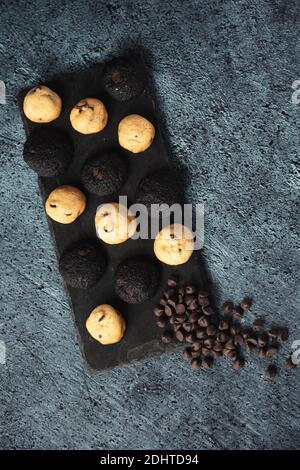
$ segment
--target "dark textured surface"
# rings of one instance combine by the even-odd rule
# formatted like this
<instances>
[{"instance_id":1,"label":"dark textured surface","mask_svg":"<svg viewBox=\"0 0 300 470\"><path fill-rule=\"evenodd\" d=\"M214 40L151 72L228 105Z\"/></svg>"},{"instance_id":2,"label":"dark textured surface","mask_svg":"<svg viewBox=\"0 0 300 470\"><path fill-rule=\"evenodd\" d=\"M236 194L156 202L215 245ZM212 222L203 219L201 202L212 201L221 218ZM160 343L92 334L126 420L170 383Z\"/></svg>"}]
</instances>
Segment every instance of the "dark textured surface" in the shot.
<instances>
[{"instance_id":1,"label":"dark textured surface","mask_svg":"<svg viewBox=\"0 0 300 470\"><path fill-rule=\"evenodd\" d=\"M230 295L238 299L245 294L253 295L255 303L249 318L262 314L268 321L288 324L291 333L289 342L283 349L287 353L293 340L299 338L299 273L296 205L299 191L299 106L291 103L291 83L299 77L299 5L298 1L183 1L135 1L103 2L89 1L7 2L1 13L0 49L1 77L7 87L7 105L0 105L1 203L1 324L0 337L7 345L7 365L0 365L0 448L171 448L219 449L224 448L299 448L299 370L289 373L283 372L271 383L263 378L266 362L252 357L243 371L236 373L224 359L211 371L192 372L176 353L93 377L86 370L74 337L74 327L70 316L34 175L22 160L24 134L15 99L19 90L61 71L78 69L137 44L144 48L153 77L174 157L183 171L187 167L188 198L196 202L205 202L205 257L218 300Z\"/></svg>"}]
</instances>

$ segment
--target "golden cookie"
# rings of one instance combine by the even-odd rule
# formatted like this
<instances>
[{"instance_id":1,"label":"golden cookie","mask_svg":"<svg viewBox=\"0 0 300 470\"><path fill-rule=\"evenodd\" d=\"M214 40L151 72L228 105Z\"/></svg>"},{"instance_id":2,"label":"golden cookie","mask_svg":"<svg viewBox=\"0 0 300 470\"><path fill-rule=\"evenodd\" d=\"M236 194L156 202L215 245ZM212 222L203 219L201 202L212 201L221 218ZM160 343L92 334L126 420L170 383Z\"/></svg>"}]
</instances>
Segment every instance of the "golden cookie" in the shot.
<instances>
[{"instance_id":1,"label":"golden cookie","mask_svg":"<svg viewBox=\"0 0 300 470\"><path fill-rule=\"evenodd\" d=\"M118 128L118 137L120 146L128 150L133 153L139 153L144 151L149 148L154 138L155 134L155 129L151 122L145 118L141 116L136 114L132 114L127 116L120 121Z\"/></svg>"},{"instance_id":2,"label":"golden cookie","mask_svg":"<svg viewBox=\"0 0 300 470\"><path fill-rule=\"evenodd\" d=\"M70 120L72 125L74 129L80 133L85 134L91 134L96 133L102 131L106 127L108 119L107 111L103 103L99 100L95 98L87 98L79 101L74 107L71 111L70 116Z\"/></svg>"},{"instance_id":3,"label":"golden cookie","mask_svg":"<svg viewBox=\"0 0 300 470\"><path fill-rule=\"evenodd\" d=\"M109 244L118 244L124 242L133 236L136 230L137 225L136 223L136 219L133 213L127 209L127 207L117 203L107 203L98 207L95 218L96 231L98 238Z\"/></svg>"},{"instance_id":4,"label":"golden cookie","mask_svg":"<svg viewBox=\"0 0 300 470\"><path fill-rule=\"evenodd\" d=\"M73 222L84 212L86 205L86 196L77 188L69 185L66 185L55 188L50 194L47 199L45 204L45 208L46 212L49 217L57 222L64 224L69 224Z\"/></svg>"},{"instance_id":5,"label":"golden cookie","mask_svg":"<svg viewBox=\"0 0 300 470\"><path fill-rule=\"evenodd\" d=\"M169 265L178 265L183 264L188 261L192 254L194 249L194 238L192 232L185 226L180 224L168 225L160 231L156 237L154 244L154 251L157 258L162 262Z\"/></svg>"},{"instance_id":6,"label":"golden cookie","mask_svg":"<svg viewBox=\"0 0 300 470\"><path fill-rule=\"evenodd\" d=\"M23 110L26 117L33 122L40 123L48 123L58 118L61 113L62 103L60 98L57 93L56 93L47 87L42 85L34 88L29 91L26 95L24 99L23 106Z\"/></svg>"},{"instance_id":7,"label":"golden cookie","mask_svg":"<svg viewBox=\"0 0 300 470\"><path fill-rule=\"evenodd\" d=\"M89 333L93 338L99 342L104 345L113 344L119 342L122 338L125 332L126 326L125 321L121 314L117 310L111 306L107 304L103 304L96 307L91 313L86 321L86 327Z\"/></svg>"}]
</instances>

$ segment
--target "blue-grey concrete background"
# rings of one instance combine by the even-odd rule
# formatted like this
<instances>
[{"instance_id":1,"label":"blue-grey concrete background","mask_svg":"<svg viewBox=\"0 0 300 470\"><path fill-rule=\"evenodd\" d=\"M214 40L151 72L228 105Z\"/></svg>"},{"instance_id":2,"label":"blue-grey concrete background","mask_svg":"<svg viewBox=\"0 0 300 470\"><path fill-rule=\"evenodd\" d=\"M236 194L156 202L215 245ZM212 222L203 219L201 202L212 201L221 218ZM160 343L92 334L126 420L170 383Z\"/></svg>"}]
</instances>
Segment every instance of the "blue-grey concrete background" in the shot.
<instances>
[{"instance_id":1,"label":"blue-grey concrete background","mask_svg":"<svg viewBox=\"0 0 300 470\"><path fill-rule=\"evenodd\" d=\"M81 68L136 45L144 49L152 74L174 158L178 165L187 168L190 178L188 197L193 202L206 202L205 259L219 302L230 296L238 301L244 294L254 295L255 305L248 320L258 315L290 327L290 339L279 359L280 365L294 340L299 338L299 243L296 211L299 194L299 126L300 106L291 102L293 80L300 79L299 2L295 0L109 1L2 1L0 17L0 77L7 85L7 105L0 105L1 263L0 298L1 302L0 339L7 345L7 363L0 366L0 449L66 449L296 449L300 443L299 414L299 370L289 374L284 370L274 382L264 380L265 361L250 357L246 368L238 373L223 359L212 371L192 372L177 353L91 377L85 368L75 337L73 324L58 272L57 265L34 175L21 159L24 134L16 103L17 91L35 82L42 82L54 74Z\"/></svg>"}]
</instances>

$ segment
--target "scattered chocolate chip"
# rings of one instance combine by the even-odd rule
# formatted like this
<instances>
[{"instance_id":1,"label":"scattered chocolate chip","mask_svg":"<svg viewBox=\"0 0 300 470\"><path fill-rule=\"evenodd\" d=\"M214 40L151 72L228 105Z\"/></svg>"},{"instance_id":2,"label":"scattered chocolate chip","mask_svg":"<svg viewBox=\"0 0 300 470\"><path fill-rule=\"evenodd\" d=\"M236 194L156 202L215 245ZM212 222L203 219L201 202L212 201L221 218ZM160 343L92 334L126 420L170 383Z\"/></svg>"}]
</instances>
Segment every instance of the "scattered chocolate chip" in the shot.
<instances>
[{"instance_id":1,"label":"scattered chocolate chip","mask_svg":"<svg viewBox=\"0 0 300 470\"><path fill-rule=\"evenodd\" d=\"M176 287L177 285L178 280L176 276L172 276L168 279L167 284L170 287Z\"/></svg>"},{"instance_id":2,"label":"scattered chocolate chip","mask_svg":"<svg viewBox=\"0 0 300 470\"><path fill-rule=\"evenodd\" d=\"M229 337L228 333L224 332L226 331L222 331L218 333L216 337L217 341L221 342L222 343L226 343L224 342L228 341Z\"/></svg>"},{"instance_id":3,"label":"scattered chocolate chip","mask_svg":"<svg viewBox=\"0 0 300 470\"><path fill-rule=\"evenodd\" d=\"M194 294L196 291L196 287L193 285L187 285L185 288L186 295L187 294Z\"/></svg>"},{"instance_id":4,"label":"scattered chocolate chip","mask_svg":"<svg viewBox=\"0 0 300 470\"><path fill-rule=\"evenodd\" d=\"M210 338L205 339L204 342L205 347L209 349L212 349L214 345L215 341L214 339L210 337Z\"/></svg>"},{"instance_id":5,"label":"scattered chocolate chip","mask_svg":"<svg viewBox=\"0 0 300 470\"><path fill-rule=\"evenodd\" d=\"M189 304L189 309L192 310L196 310L198 307L199 306L198 303L197 299L193 299Z\"/></svg>"},{"instance_id":6,"label":"scattered chocolate chip","mask_svg":"<svg viewBox=\"0 0 300 470\"><path fill-rule=\"evenodd\" d=\"M264 325L264 320L260 319L256 319L256 321L255 319L252 325L253 330L256 332L261 332Z\"/></svg>"},{"instance_id":7,"label":"scattered chocolate chip","mask_svg":"<svg viewBox=\"0 0 300 470\"><path fill-rule=\"evenodd\" d=\"M266 378L271 379L273 379L277 374L277 370L278 372L277 366L274 364L270 364L267 369L266 374Z\"/></svg>"},{"instance_id":8,"label":"scattered chocolate chip","mask_svg":"<svg viewBox=\"0 0 300 470\"><path fill-rule=\"evenodd\" d=\"M192 369L196 370L200 368L201 366L201 359L199 358L193 358L191 361L191 365Z\"/></svg>"},{"instance_id":9,"label":"scattered chocolate chip","mask_svg":"<svg viewBox=\"0 0 300 470\"><path fill-rule=\"evenodd\" d=\"M209 322L206 316L202 315L204 316L200 316L200 319L199 317L198 322L199 326L203 327L207 327L209 324Z\"/></svg>"},{"instance_id":10,"label":"scattered chocolate chip","mask_svg":"<svg viewBox=\"0 0 300 470\"><path fill-rule=\"evenodd\" d=\"M259 347L258 356L261 358L266 358L266 349L265 347L261 347L260 349Z\"/></svg>"},{"instance_id":11,"label":"scattered chocolate chip","mask_svg":"<svg viewBox=\"0 0 300 470\"><path fill-rule=\"evenodd\" d=\"M191 343L193 343L196 339L196 337L194 333L190 333L186 336L185 340L186 338L186 342Z\"/></svg>"},{"instance_id":12,"label":"scattered chocolate chip","mask_svg":"<svg viewBox=\"0 0 300 470\"><path fill-rule=\"evenodd\" d=\"M186 294L184 297L184 302L186 306L189 306L191 302L195 299L195 296L191 294Z\"/></svg>"},{"instance_id":13,"label":"scattered chocolate chip","mask_svg":"<svg viewBox=\"0 0 300 470\"><path fill-rule=\"evenodd\" d=\"M192 347L192 351L191 354L192 358L199 357L201 353L201 350L197 351L195 351Z\"/></svg>"},{"instance_id":14,"label":"scattered chocolate chip","mask_svg":"<svg viewBox=\"0 0 300 470\"><path fill-rule=\"evenodd\" d=\"M182 287L181 286L178 290L178 294L182 296L184 296L185 292L185 289Z\"/></svg>"},{"instance_id":15,"label":"scattered chocolate chip","mask_svg":"<svg viewBox=\"0 0 300 470\"><path fill-rule=\"evenodd\" d=\"M243 335L237 334L239 335L234 336L233 340L234 344L236 347L241 346L245 345L244 344L244 340L242 336Z\"/></svg>"},{"instance_id":16,"label":"scattered chocolate chip","mask_svg":"<svg viewBox=\"0 0 300 470\"><path fill-rule=\"evenodd\" d=\"M232 302L228 300L229 301L224 302L223 306L222 307L225 314L231 314L233 310L234 307L233 302Z\"/></svg>"},{"instance_id":17,"label":"scattered chocolate chip","mask_svg":"<svg viewBox=\"0 0 300 470\"><path fill-rule=\"evenodd\" d=\"M233 336L238 335L241 333L241 326L237 324L233 324L230 328L230 332Z\"/></svg>"},{"instance_id":18,"label":"scattered chocolate chip","mask_svg":"<svg viewBox=\"0 0 300 470\"><path fill-rule=\"evenodd\" d=\"M213 357L211 356L205 356L202 360L202 366L207 369L212 368L213 366Z\"/></svg>"},{"instance_id":19,"label":"scattered chocolate chip","mask_svg":"<svg viewBox=\"0 0 300 470\"><path fill-rule=\"evenodd\" d=\"M157 320L156 323L159 328L164 328L166 327L168 323L168 319L165 315L161 315Z\"/></svg>"},{"instance_id":20,"label":"scattered chocolate chip","mask_svg":"<svg viewBox=\"0 0 300 470\"><path fill-rule=\"evenodd\" d=\"M164 298L162 298L159 303L161 303L159 304L163 306L167 305L167 300Z\"/></svg>"},{"instance_id":21,"label":"scattered chocolate chip","mask_svg":"<svg viewBox=\"0 0 300 470\"><path fill-rule=\"evenodd\" d=\"M244 347L247 353L248 353L252 352L255 348L256 346L248 340L246 340L244 344Z\"/></svg>"},{"instance_id":22,"label":"scattered chocolate chip","mask_svg":"<svg viewBox=\"0 0 300 470\"><path fill-rule=\"evenodd\" d=\"M215 351L220 352L223 350L223 344L218 341L215 341L213 348Z\"/></svg>"},{"instance_id":23,"label":"scattered chocolate chip","mask_svg":"<svg viewBox=\"0 0 300 470\"><path fill-rule=\"evenodd\" d=\"M173 332L168 330L169 331L165 331L162 336L161 339L163 343L167 344L171 342L173 338L174 337Z\"/></svg>"},{"instance_id":24,"label":"scattered chocolate chip","mask_svg":"<svg viewBox=\"0 0 300 470\"><path fill-rule=\"evenodd\" d=\"M225 356L230 359L234 361L238 358L238 354L237 354L236 350L226 349L225 348L223 352L224 356Z\"/></svg>"},{"instance_id":25,"label":"scattered chocolate chip","mask_svg":"<svg viewBox=\"0 0 300 470\"><path fill-rule=\"evenodd\" d=\"M209 316L214 315L215 311L209 306L202 308L202 310L204 314L204 315Z\"/></svg>"},{"instance_id":26,"label":"scattered chocolate chip","mask_svg":"<svg viewBox=\"0 0 300 470\"><path fill-rule=\"evenodd\" d=\"M165 298L167 299L174 298L176 293L176 291L174 289L170 288L168 289L166 289L164 293Z\"/></svg>"},{"instance_id":27,"label":"scattered chocolate chip","mask_svg":"<svg viewBox=\"0 0 300 470\"><path fill-rule=\"evenodd\" d=\"M272 328L274 329L270 329L268 332L269 337L273 340L276 340L280 342L286 341L288 338L288 329L286 328Z\"/></svg>"},{"instance_id":28,"label":"scattered chocolate chip","mask_svg":"<svg viewBox=\"0 0 300 470\"><path fill-rule=\"evenodd\" d=\"M268 342L268 337L266 333L263 333L259 335L257 340L258 344L260 347L264 347Z\"/></svg>"},{"instance_id":29,"label":"scattered chocolate chip","mask_svg":"<svg viewBox=\"0 0 300 470\"><path fill-rule=\"evenodd\" d=\"M236 318L240 318L242 317L244 312L242 308L239 306L237 306L233 308L232 312L234 317Z\"/></svg>"},{"instance_id":30,"label":"scattered chocolate chip","mask_svg":"<svg viewBox=\"0 0 300 470\"><path fill-rule=\"evenodd\" d=\"M204 328L198 327L196 330L196 334L197 338L201 339L205 339L207 336L206 330Z\"/></svg>"},{"instance_id":31,"label":"scattered chocolate chip","mask_svg":"<svg viewBox=\"0 0 300 470\"><path fill-rule=\"evenodd\" d=\"M200 307L204 308L210 305L209 299L206 297L199 297L198 295L198 303Z\"/></svg>"},{"instance_id":32,"label":"scattered chocolate chip","mask_svg":"<svg viewBox=\"0 0 300 470\"><path fill-rule=\"evenodd\" d=\"M298 365L293 362L291 357L288 357L285 362L284 364L286 369L293 369L297 367L297 366Z\"/></svg>"},{"instance_id":33,"label":"scattered chocolate chip","mask_svg":"<svg viewBox=\"0 0 300 470\"><path fill-rule=\"evenodd\" d=\"M210 354L211 353L211 349L208 348L204 346L202 349L202 355L205 356Z\"/></svg>"},{"instance_id":34,"label":"scattered chocolate chip","mask_svg":"<svg viewBox=\"0 0 300 470\"><path fill-rule=\"evenodd\" d=\"M250 309L252 305L252 299L248 297L246 297L241 301L240 306L244 312L245 311L246 311Z\"/></svg>"},{"instance_id":35,"label":"scattered chocolate chip","mask_svg":"<svg viewBox=\"0 0 300 470\"><path fill-rule=\"evenodd\" d=\"M192 324L188 322L184 322L182 325L182 326L186 332L191 332L192 330Z\"/></svg>"},{"instance_id":36,"label":"scattered chocolate chip","mask_svg":"<svg viewBox=\"0 0 300 470\"><path fill-rule=\"evenodd\" d=\"M191 323L197 322L199 320L200 316L198 312L194 312L194 310L189 316L188 318Z\"/></svg>"},{"instance_id":37,"label":"scattered chocolate chip","mask_svg":"<svg viewBox=\"0 0 300 470\"><path fill-rule=\"evenodd\" d=\"M237 370L238 370L244 367L245 362L244 358L240 357L236 357L238 358L234 360L233 364L233 368Z\"/></svg>"},{"instance_id":38,"label":"scattered chocolate chip","mask_svg":"<svg viewBox=\"0 0 300 470\"><path fill-rule=\"evenodd\" d=\"M176 315L175 318L177 322L182 324L187 320L187 316L185 315Z\"/></svg>"},{"instance_id":39,"label":"scattered chocolate chip","mask_svg":"<svg viewBox=\"0 0 300 470\"><path fill-rule=\"evenodd\" d=\"M190 347L185 348L182 352L182 356L184 360L189 361L191 359L192 355L191 353L192 351Z\"/></svg>"},{"instance_id":40,"label":"scattered chocolate chip","mask_svg":"<svg viewBox=\"0 0 300 470\"><path fill-rule=\"evenodd\" d=\"M206 331L208 336L215 336L217 332L217 330L215 326L215 325L212 324L207 326Z\"/></svg>"},{"instance_id":41,"label":"scattered chocolate chip","mask_svg":"<svg viewBox=\"0 0 300 470\"><path fill-rule=\"evenodd\" d=\"M205 291L201 290L200 292L199 290L198 297L201 298L207 298L209 295L207 291Z\"/></svg>"},{"instance_id":42,"label":"scattered chocolate chip","mask_svg":"<svg viewBox=\"0 0 300 470\"><path fill-rule=\"evenodd\" d=\"M162 306L154 308L153 312L155 316L159 317L160 316L164 313L164 308Z\"/></svg>"},{"instance_id":43,"label":"scattered chocolate chip","mask_svg":"<svg viewBox=\"0 0 300 470\"><path fill-rule=\"evenodd\" d=\"M274 346L269 346L268 348L267 346L266 353L266 357L271 357L275 356L278 352L278 347Z\"/></svg>"},{"instance_id":44,"label":"scattered chocolate chip","mask_svg":"<svg viewBox=\"0 0 300 470\"><path fill-rule=\"evenodd\" d=\"M221 331L228 330L230 326L228 321L227 321L223 319L219 321L218 328Z\"/></svg>"},{"instance_id":45,"label":"scattered chocolate chip","mask_svg":"<svg viewBox=\"0 0 300 470\"><path fill-rule=\"evenodd\" d=\"M198 351L201 350L201 349L203 345L201 340L195 340L192 345L194 351Z\"/></svg>"},{"instance_id":46,"label":"scattered chocolate chip","mask_svg":"<svg viewBox=\"0 0 300 470\"><path fill-rule=\"evenodd\" d=\"M173 312L174 314L174 310L170 305L166 305L164 311L165 315L169 316L168 317L172 316Z\"/></svg>"},{"instance_id":47,"label":"scattered chocolate chip","mask_svg":"<svg viewBox=\"0 0 300 470\"><path fill-rule=\"evenodd\" d=\"M287 341L289 336L289 333L287 328L284 328L280 330L280 333L277 339L279 340L277 341L283 342Z\"/></svg>"},{"instance_id":48,"label":"scattered chocolate chip","mask_svg":"<svg viewBox=\"0 0 300 470\"><path fill-rule=\"evenodd\" d=\"M185 313L186 308L185 308L184 304L183 304L179 303L181 304L176 305L175 310L176 308L176 312L179 314L181 314Z\"/></svg>"},{"instance_id":49,"label":"scattered chocolate chip","mask_svg":"<svg viewBox=\"0 0 300 470\"><path fill-rule=\"evenodd\" d=\"M177 330L175 335L178 341L183 342L185 338L185 331L181 328Z\"/></svg>"},{"instance_id":50,"label":"scattered chocolate chip","mask_svg":"<svg viewBox=\"0 0 300 470\"><path fill-rule=\"evenodd\" d=\"M167 301L168 304L175 308L176 308L176 299L174 298L169 298Z\"/></svg>"},{"instance_id":51,"label":"scattered chocolate chip","mask_svg":"<svg viewBox=\"0 0 300 470\"><path fill-rule=\"evenodd\" d=\"M218 351L216 351L213 349L212 351L211 349L211 354L214 359L216 360L220 357L222 356L222 352Z\"/></svg>"},{"instance_id":52,"label":"scattered chocolate chip","mask_svg":"<svg viewBox=\"0 0 300 470\"><path fill-rule=\"evenodd\" d=\"M236 348L234 344L234 342L232 338L230 338L225 344L225 349L235 350Z\"/></svg>"}]
</instances>

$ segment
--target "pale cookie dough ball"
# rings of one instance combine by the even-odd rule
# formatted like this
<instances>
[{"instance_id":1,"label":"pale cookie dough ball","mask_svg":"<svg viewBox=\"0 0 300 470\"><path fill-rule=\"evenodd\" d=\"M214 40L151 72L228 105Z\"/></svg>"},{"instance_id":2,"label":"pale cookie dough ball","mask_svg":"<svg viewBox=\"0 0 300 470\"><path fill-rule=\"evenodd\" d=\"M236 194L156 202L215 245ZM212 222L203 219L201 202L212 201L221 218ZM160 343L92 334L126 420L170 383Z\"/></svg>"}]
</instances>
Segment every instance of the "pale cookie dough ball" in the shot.
<instances>
[{"instance_id":1,"label":"pale cookie dough ball","mask_svg":"<svg viewBox=\"0 0 300 470\"><path fill-rule=\"evenodd\" d=\"M106 127L108 119L108 115L105 107L103 103L99 100L95 98L87 98L79 101L74 107L71 111L70 116L70 120L72 125L74 129L80 133L85 134L90 134L97 133L101 131Z\"/></svg>"},{"instance_id":2,"label":"pale cookie dough ball","mask_svg":"<svg viewBox=\"0 0 300 470\"><path fill-rule=\"evenodd\" d=\"M61 113L62 103L60 98L57 93L45 86L37 86L29 91L26 95L24 99L23 106L23 110L25 115L30 121L38 123L48 123L58 118Z\"/></svg>"},{"instance_id":3,"label":"pale cookie dough ball","mask_svg":"<svg viewBox=\"0 0 300 470\"><path fill-rule=\"evenodd\" d=\"M117 203L107 203L98 207L95 218L95 224L97 236L106 243L111 244L117 244L122 243L132 237L136 230L137 225L135 215L127 209L127 207Z\"/></svg>"},{"instance_id":4,"label":"pale cookie dough ball","mask_svg":"<svg viewBox=\"0 0 300 470\"><path fill-rule=\"evenodd\" d=\"M45 208L46 212L49 217L57 222L64 224L69 224L73 222L84 212L86 205L86 196L77 188L73 186L66 185L55 188L50 194L47 199L45 204Z\"/></svg>"},{"instance_id":5,"label":"pale cookie dough ball","mask_svg":"<svg viewBox=\"0 0 300 470\"><path fill-rule=\"evenodd\" d=\"M175 224L164 227L157 235L154 244L154 251L157 258L162 262L169 265L178 265L183 264L188 261L192 254L194 249L194 238L192 233L186 226L179 224Z\"/></svg>"},{"instance_id":6,"label":"pale cookie dough ball","mask_svg":"<svg viewBox=\"0 0 300 470\"><path fill-rule=\"evenodd\" d=\"M122 338L125 332L126 326L125 321L121 314L117 310L111 306L107 304L103 304L96 307L91 313L88 318L86 322L86 327L89 333L92 337L103 345L107 345L112 344L119 342Z\"/></svg>"},{"instance_id":7,"label":"pale cookie dough ball","mask_svg":"<svg viewBox=\"0 0 300 470\"><path fill-rule=\"evenodd\" d=\"M120 146L128 150L133 153L139 153L144 151L149 148L154 138L155 134L155 129L152 123L145 118L141 116L136 114L132 114L127 116L120 121L118 128L118 137Z\"/></svg>"}]
</instances>

